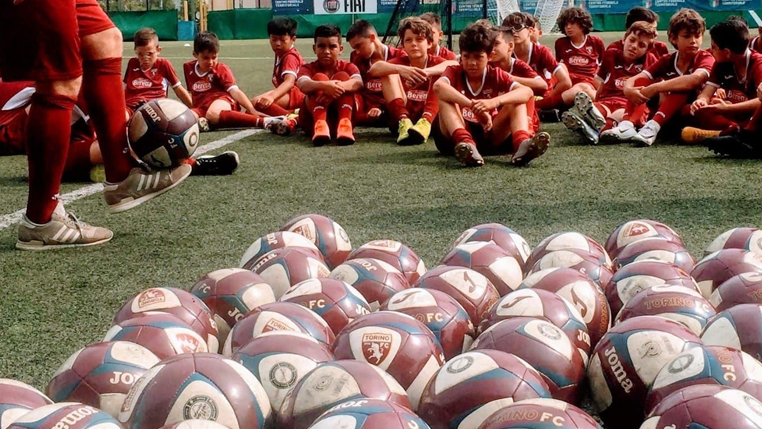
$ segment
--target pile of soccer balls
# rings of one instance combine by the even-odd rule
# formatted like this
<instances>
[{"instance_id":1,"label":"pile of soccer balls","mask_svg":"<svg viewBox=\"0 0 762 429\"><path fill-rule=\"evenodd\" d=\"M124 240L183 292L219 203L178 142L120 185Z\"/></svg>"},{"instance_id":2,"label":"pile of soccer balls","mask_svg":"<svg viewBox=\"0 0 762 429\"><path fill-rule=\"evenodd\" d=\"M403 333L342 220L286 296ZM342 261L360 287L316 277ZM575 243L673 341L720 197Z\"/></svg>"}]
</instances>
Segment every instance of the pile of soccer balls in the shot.
<instances>
[{"instance_id":1,"label":"pile of soccer balls","mask_svg":"<svg viewBox=\"0 0 762 429\"><path fill-rule=\"evenodd\" d=\"M22 383L0 380L0 427L15 429L163 429L396 429L601 428L598 422L577 406L589 396L600 419L610 428L762 428L762 230L738 227L717 237L698 264L686 250L679 235L661 222L633 220L618 227L603 246L576 231L554 234L532 249L519 234L500 224L482 224L467 230L457 239L436 268L427 271L422 260L407 245L391 240L372 241L354 250L344 229L325 216L306 214L255 241L244 254L238 267L205 274L189 291L171 287L147 289L124 303L103 341L74 353L52 377L45 395Z\"/></svg>"}]
</instances>

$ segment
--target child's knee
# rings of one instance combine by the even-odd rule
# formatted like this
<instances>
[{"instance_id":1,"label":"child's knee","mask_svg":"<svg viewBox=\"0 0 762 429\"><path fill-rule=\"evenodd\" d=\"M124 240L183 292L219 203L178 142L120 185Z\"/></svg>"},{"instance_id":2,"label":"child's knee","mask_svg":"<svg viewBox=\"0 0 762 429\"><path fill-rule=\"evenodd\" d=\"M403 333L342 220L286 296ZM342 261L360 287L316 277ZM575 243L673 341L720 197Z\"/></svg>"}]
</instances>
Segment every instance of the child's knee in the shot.
<instances>
[{"instance_id":1,"label":"child's knee","mask_svg":"<svg viewBox=\"0 0 762 429\"><path fill-rule=\"evenodd\" d=\"M350 77L347 73L342 71L343 72L338 72L334 74L333 79L336 80L343 81L347 81L351 78Z\"/></svg>"},{"instance_id":2,"label":"child's knee","mask_svg":"<svg viewBox=\"0 0 762 429\"><path fill-rule=\"evenodd\" d=\"M328 76L322 73L317 73L313 75L312 80L315 81L327 81L332 80L328 78Z\"/></svg>"}]
</instances>

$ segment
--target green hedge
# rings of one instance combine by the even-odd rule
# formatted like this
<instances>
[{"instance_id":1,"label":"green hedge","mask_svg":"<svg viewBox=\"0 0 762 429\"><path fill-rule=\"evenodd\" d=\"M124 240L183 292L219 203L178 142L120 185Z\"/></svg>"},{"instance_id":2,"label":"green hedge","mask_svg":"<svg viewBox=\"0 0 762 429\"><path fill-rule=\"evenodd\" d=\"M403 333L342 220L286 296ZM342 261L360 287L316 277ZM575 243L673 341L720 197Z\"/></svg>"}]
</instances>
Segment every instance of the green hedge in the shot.
<instances>
[{"instance_id":1,"label":"green hedge","mask_svg":"<svg viewBox=\"0 0 762 429\"><path fill-rule=\"evenodd\" d=\"M124 40L132 40L135 32L141 28L150 27L155 29L160 40L178 40L178 18L177 11L173 10L165 11L131 12L110 12L109 15L116 26L121 30Z\"/></svg>"}]
</instances>

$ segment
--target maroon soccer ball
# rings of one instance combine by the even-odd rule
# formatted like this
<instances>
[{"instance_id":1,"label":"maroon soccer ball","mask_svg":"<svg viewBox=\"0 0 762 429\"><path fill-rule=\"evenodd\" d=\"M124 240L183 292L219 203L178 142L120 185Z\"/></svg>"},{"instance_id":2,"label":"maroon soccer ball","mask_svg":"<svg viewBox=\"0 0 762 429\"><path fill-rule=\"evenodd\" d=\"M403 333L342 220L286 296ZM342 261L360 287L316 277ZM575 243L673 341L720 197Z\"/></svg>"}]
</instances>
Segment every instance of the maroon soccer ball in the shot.
<instances>
[{"instance_id":1,"label":"maroon soccer ball","mask_svg":"<svg viewBox=\"0 0 762 429\"><path fill-rule=\"evenodd\" d=\"M441 265L465 267L478 272L490 280L501 296L505 295L518 288L523 278L523 262L496 245L488 242L468 242L455 247L440 261Z\"/></svg>"},{"instance_id":2,"label":"maroon soccer ball","mask_svg":"<svg viewBox=\"0 0 762 429\"><path fill-rule=\"evenodd\" d=\"M739 228L734 228L723 233L712 242L705 251L705 256L720 250L733 248L742 249L756 253L762 254L762 231L756 228L743 227Z\"/></svg>"},{"instance_id":3,"label":"maroon soccer ball","mask_svg":"<svg viewBox=\"0 0 762 429\"><path fill-rule=\"evenodd\" d=\"M762 425L762 403L747 393L723 386L702 384L688 387L677 391L670 395L655 408L642 427L647 428L720 428L749 429L759 429Z\"/></svg>"},{"instance_id":4,"label":"maroon soccer ball","mask_svg":"<svg viewBox=\"0 0 762 429\"><path fill-rule=\"evenodd\" d=\"M605 249L597 242L591 238L583 234L576 232L560 232L547 237L540 242L532 251L531 255L527 261L528 268L532 268L537 261L547 254L556 251L570 249L574 249L581 250L596 255L600 264L605 265L609 268L612 268L612 261Z\"/></svg>"},{"instance_id":5,"label":"maroon soccer ball","mask_svg":"<svg viewBox=\"0 0 762 429\"><path fill-rule=\"evenodd\" d=\"M440 266L425 273L414 286L419 288L440 291L453 297L466 311L474 325L478 325L494 303L499 299L499 293L489 279L478 272L468 268L460 267Z\"/></svg>"},{"instance_id":6,"label":"maroon soccer ball","mask_svg":"<svg viewBox=\"0 0 762 429\"><path fill-rule=\"evenodd\" d=\"M10 379L4 379L0 378L0 411L0 427L6 428L14 421L31 410L45 406L54 403L41 392L26 383Z\"/></svg>"},{"instance_id":7,"label":"maroon soccer ball","mask_svg":"<svg viewBox=\"0 0 762 429\"><path fill-rule=\"evenodd\" d=\"M444 362L443 352L433 333L421 322L408 315L392 311L380 311L363 316L346 326L336 337L332 350L337 359L355 359L375 365L387 372L406 390L414 411L416 410L422 392L429 380Z\"/></svg>"},{"instance_id":8,"label":"maroon soccer ball","mask_svg":"<svg viewBox=\"0 0 762 429\"><path fill-rule=\"evenodd\" d=\"M130 388L146 371L159 362L159 358L147 349L137 344L123 341L115 341L92 344L76 352L56 371L46 389L48 396L55 402L78 402L98 408L117 418Z\"/></svg>"},{"instance_id":9,"label":"maroon soccer ball","mask_svg":"<svg viewBox=\"0 0 762 429\"><path fill-rule=\"evenodd\" d=\"M601 263L599 257L595 254L583 250L570 248L547 253L538 260L532 268L531 273L551 268L572 268L586 275L600 287L604 286L610 281L613 276L613 271L606 265Z\"/></svg>"},{"instance_id":10,"label":"maroon soccer ball","mask_svg":"<svg viewBox=\"0 0 762 429\"><path fill-rule=\"evenodd\" d=\"M473 350L492 349L514 354L524 360L540 372L548 385L552 396L570 403L577 403L580 398L582 384L585 376L585 365L577 349L561 329L543 320L529 317L518 317L499 322L488 329L477 338L472 346Z\"/></svg>"},{"instance_id":11,"label":"maroon soccer ball","mask_svg":"<svg viewBox=\"0 0 762 429\"><path fill-rule=\"evenodd\" d=\"M755 253L740 249L724 249L709 255L697 263L691 275L697 283L703 295L708 298L717 287L734 276L745 273L749 273L762 274L762 254Z\"/></svg>"},{"instance_id":12,"label":"maroon soccer ball","mask_svg":"<svg viewBox=\"0 0 762 429\"><path fill-rule=\"evenodd\" d=\"M191 419L167 425L160 429L230 429L225 426L212 420Z\"/></svg>"},{"instance_id":13,"label":"maroon soccer ball","mask_svg":"<svg viewBox=\"0 0 762 429\"><path fill-rule=\"evenodd\" d=\"M504 225L497 223L488 223L474 226L466 230L458 237L450 248L451 250L460 245L465 243L476 242L490 242L497 245L520 262L524 266L531 252L531 248L523 237L511 229Z\"/></svg>"},{"instance_id":14,"label":"maroon soccer ball","mask_svg":"<svg viewBox=\"0 0 762 429\"><path fill-rule=\"evenodd\" d=\"M179 101L165 98L149 101L137 109L127 124L128 139L130 147L140 159L155 168L165 168L179 165L192 156L198 146L199 138L199 129L196 117L190 109Z\"/></svg>"},{"instance_id":15,"label":"maroon soccer ball","mask_svg":"<svg viewBox=\"0 0 762 429\"><path fill-rule=\"evenodd\" d=\"M382 309L406 314L425 324L434 334L443 350L445 359L450 359L468 350L475 337L475 330L472 322L465 310L454 298L439 290L418 288L413 288L395 294Z\"/></svg>"},{"instance_id":16,"label":"maroon soccer ball","mask_svg":"<svg viewBox=\"0 0 762 429\"><path fill-rule=\"evenodd\" d=\"M762 361L762 305L754 304L740 304L721 312L709 322L702 333L701 338L705 345L716 345L729 347L744 351L756 359Z\"/></svg>"},{"instance_id":17,"label":"maroon soccer ball","mask_svg":"<svg viewBox=\"0 0 762 429\"><path fill-rule=\"evenodd\" d=\"M749 303L758 304L762 304L762 274L756 273L743 273L729 279L721 284L712 294L709 299L718 311L723 311L736 305Z\"/></svg>"},{"instance_id":18,"label":"maroon soccer ball","mask_svg":"<svg viewBox=\"0 0 762 429\"><path fill-rule=\"evenodd\" d=\"M340 428L355 429L397 429L426 428L426 423L410 410L404 407L384 401L375 399L360 399L347 401L333 407L322 415L311 425L309 429L336 429Z\"/></svg>"},{"instance_id":19,"label":"maroon soccer ball","mask_svg":"<svg viewBox=\"0 0 762 429\"><path fill-rule=\"evenodd\" d=\"M347 258L348 260L357 259L379 259L389 264L404 274L409 284L413 284L422 275L426 272L425 264L415 252L407 246L399 242L392 240L374 240L363 245L351 253Z\"/></svg>"},{"instance_id":20,"label":"maroon soccer ball","mask_svg":"<svg viewBox=\"0 0 762 429\"><path fill-rule=\"evenodd\" d=\"M254 261L250 261L243 267L260 275L273 289L274 294L277 300L292 286L302 281L310 279L328 277L330 271L323 261L297 248L286 247L274 250Z\"/></svg>"},{"instance_id":21,"label":"maroon soccer ball","mask_svg":"<svg viewBox=\"0 0 762 429\"><path fill-rule=\"evenodd\" d=\"M627 222L617 227L608 238L604 246L611 258L617 258L621 250L627 245L637 241L649 238L660 237L684 246L682 239L677 233L668 226L657 221L641 219Z\"/></svg>"},{"instance_id":22,"label":"maroon soccer ball","mask_svg":"<svg viewBox=\"0 0 762 429\"><path fill-rule=\"evenodd\" d=\"M540 373L525 361L515 355L496 350L482 349L462 354L447 362L432 378L424 391L418 413L429 425L432 429L443 429L452 427L473 428L481 417L500 407L513 402L537 398L550 398L549 388Z\"/></svg>"},{"instance_id":23,"label":"maroon soccer ball","mask_svg":"<svg viewBox=\"0 0 762 429\"><path fill-rule=\"evenodd\" d=\"M650 239L639 240L624 247L619 254L614 262L614 266L618 269L631 263L643 260L658 260L675 264L686 272L691 272L694 267L696 262L692 255L680 244L668 240L663 238L648 238Z\"/></svg>"},{"instance_id":24,"label":"maroon soccer ball","mask_svg":"<svg viewBox=\"0 0 762 429\"><path fill-rule=\"evenodd\" d=\"M306 280L292 287L280 298L280 302L288 302L301 305L313 311L325 320L335 335L349 323L361 316L370 313L371 309L364 297L353 287L342 281L328 278Z\"/></svg>"},{"instance_id":25,"label":"maroon soccer ball","mask_svg":"<svg viewBox=\"0 0 762 429\"><path fill-rule=\"evenodd\" d=\"M302 235L293 232L285 231L270 233L256 240L251 244L242 257L239 264L242 267L246 267L248 263L254 264L263 256L273 250L287 247L298 249L307 254L319 260L323 261L323 255L312 241Z\"/></svg>"},{"instance_id":26,"label":"maroon soccer ball","mask_svg":"<svg viewBox=\"0 0 762 429\"><path fill-rule=\"evenodd\" d=\"M589 415L581 409L573 405L555 399L538 398L523 401L502 407L485 418L479 425L474 427L480 429L507 429L514 428L518 429L530 427L534 428L563 429L602 429L600 425Z\"/></svg>"},{"instance_id":27,"label":"maroon soccer ball","mask_svg":"<svg viewBox=\"0 0 762 429\"><path fill-rule=\"evenodd\" d=\"M405 275L391 265L379 259L369 259L359 258L349 260L338 266L330 273L329 277L347 283L355 288L366 300L373 312L383 305L396 293L406 289L410 286Z\"/></svg>"},{"instance_id":28,"label":"maroon soccer ball","mask_svg":"<svg viewBox=\"0 0 762 429\"><path fill-rule=\"evenodd\" d=\"M294 232L304 236L314 243L323 255L325 261L329 268L333 269L343 263L347 258L352 249L350 240L346 232L343 227L331 219L325 216L317 214L307 214L292 219L280 230Z\"/></svg>"},{"instance_id":29,"label":"maroon soccer ball","mask_svg":"<svg viewBox=\"0 0 762 429\"><path fill-rule=\"evenodd\" d=\"M173 314L160 312L145 312L111 327L104 337L103 341L126 341L138 344L148 349L160 359L166 358L185 353L196 353L209 352L207 342L186 323Z\"/></svg>"},{"instance_id":30,"label":"maroon soccer ball","mask_svg":"<svg viewBox=\"0 0 762 429\"><path fill-rule=\"evenodd\" d=\"M552 268L545 270L539 271L528 276L521 285L521 289L529 288L545 290L555 293L564 298L578 310L587 327L590 337L591 349L611 326L612 318L610 308L602 291L588 276L570 268Z\"/></svg>"},{"instance_id":31,"label":"maroon soccer ball","mask_svg":"<svg viewBox=\"0 0 762 429\"><path fill-rule=\"evenodd\" d=\"M271 287L259 275L244 269L233 268L217 270L204 275L189 291L203 301L210 310L218 327L220 341L224 342L232 327L247 313L260 305L275 302L275 297Z\"/></svg>"},{"instance_id":32,"label":"maroon soccer ball","mask_svg":"<svg viewBox=\"0 0 762 429\"><path fill-rule=\"evenodd\" d=\"M224 344L222 354L229 357L248 341L263 333L278 330L283 331L300 332L312 336L317 340L328 345L332 344L335 339L335 335L327 323L316 313L298 304L283 302L277 302L263 305L253 310L236 324Z\"/></svg>"},{"instance_id":33,"label":"maroon soccer ball","mask_svg":"<svg viewBox=\"0 0 762 429\"><path fill-rule=\"evenodd\" d=\"M11 424L6 429L87 429L91 428L106 429L123 429L118 421L105 412L91 406L74 402L67 402L42 406L20 416Z\"/></svg>"},{"instance_id":34,"label":"maroon soccer ball","mask_svg":"<svg viewBox=\"0 0 762 429\"><path fill-rule=\"evenodd\" d=\"M278 413L277 418L279 429L306 429L323 413L340 404L349 400L376 399L410 409L411 405L404 389L386 372L369 363L353 360L339 360L321 364L303 377L289 393Z\"/></svg>"},{"instance_id":35,"label":"maroon soccer ball","mask_svg":"<svg viewBox=\"0 0 762 429\"><path fill-rule=\"evenodd\" d=\"M209 351L215 353L219 351L218 329L210 310L201 300L189 292L178 288L169 287L163 288L150 288L143 291L126 301L114 317L113 324L117 325L146 312L160 312L173 314L186 323L202 338L206 341Z\"/></svg>"},{"instance_id":36,"label":"maroon soccer ball","mask_svg":"<svg viewBox=\"0 0 762 429\"><path fill-rule=\"evenodd\" d=\"M642 291L629 300L617 316L616 323L640 316L661 316L682 323L698 336L710 319L716 315L714 307L696 291L677 285L662 284Z\"/></svg>"}]
</instances>

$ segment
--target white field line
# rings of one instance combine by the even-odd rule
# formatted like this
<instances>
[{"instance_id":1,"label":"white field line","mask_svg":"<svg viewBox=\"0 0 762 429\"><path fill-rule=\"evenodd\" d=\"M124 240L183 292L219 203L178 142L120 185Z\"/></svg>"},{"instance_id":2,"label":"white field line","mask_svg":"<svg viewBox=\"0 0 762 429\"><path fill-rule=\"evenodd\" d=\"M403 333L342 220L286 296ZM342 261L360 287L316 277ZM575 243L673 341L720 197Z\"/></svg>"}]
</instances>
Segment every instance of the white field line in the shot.
<instances>
[{"instance_id":1,"label":"white field line","mask_svg":"<svg viewBox=\"0 0 762 429\"><path fill-rule=\"evenodd\" d=\"M194 155L200 155L223 147L263 131L262 129L247 129L198 147ZM100 183L85 186L68 193L61 195L60 199L65 205L71 202L79 200L100 192L104 189L104 185ZM12 213L0 216L0 230L6 229L20 221L25 211L25 207Z\"/></svg>"}]
</instances>

